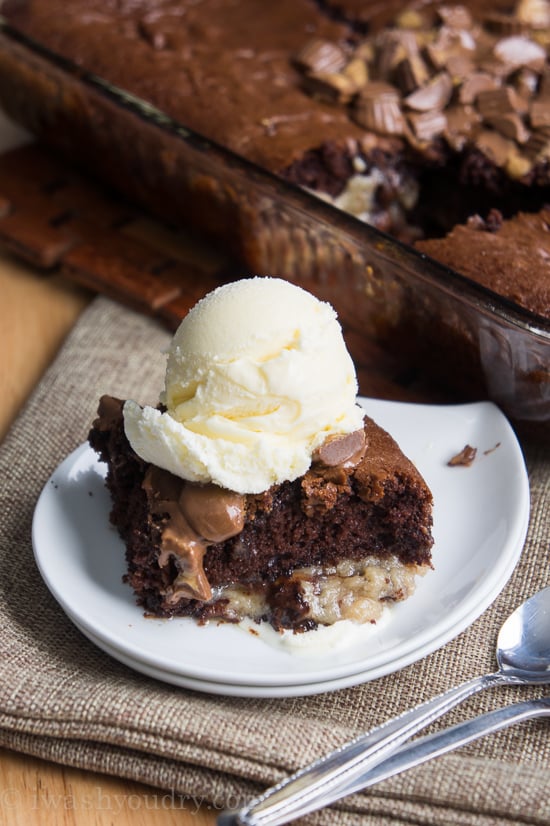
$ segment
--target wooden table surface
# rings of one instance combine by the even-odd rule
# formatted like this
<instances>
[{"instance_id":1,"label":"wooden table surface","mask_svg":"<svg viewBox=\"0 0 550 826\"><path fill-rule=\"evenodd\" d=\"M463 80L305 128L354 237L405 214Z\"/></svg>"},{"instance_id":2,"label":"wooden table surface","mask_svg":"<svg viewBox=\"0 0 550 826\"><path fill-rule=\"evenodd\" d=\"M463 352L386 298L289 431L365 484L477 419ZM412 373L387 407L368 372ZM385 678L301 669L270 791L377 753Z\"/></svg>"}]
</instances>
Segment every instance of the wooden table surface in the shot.
<instances>
[{"instance_id":1,"label":"wooden table surface","mask_svg":"<svg viewBox=\"0 0 550 826\"><path fill-rule=\"evenodd\" d=\"M194 802L171 799L161 790L120 779L61 766L0 748L0 826L38 826L113 826L192 826L214 826L216 817L206 806L197 811ZM0 323L3 345L0 349L0 441L4 438L9 427L71 328L91 298L91 294L68 283L58 276L43 278L0 251Z\"/></svg>"}]
</instances>

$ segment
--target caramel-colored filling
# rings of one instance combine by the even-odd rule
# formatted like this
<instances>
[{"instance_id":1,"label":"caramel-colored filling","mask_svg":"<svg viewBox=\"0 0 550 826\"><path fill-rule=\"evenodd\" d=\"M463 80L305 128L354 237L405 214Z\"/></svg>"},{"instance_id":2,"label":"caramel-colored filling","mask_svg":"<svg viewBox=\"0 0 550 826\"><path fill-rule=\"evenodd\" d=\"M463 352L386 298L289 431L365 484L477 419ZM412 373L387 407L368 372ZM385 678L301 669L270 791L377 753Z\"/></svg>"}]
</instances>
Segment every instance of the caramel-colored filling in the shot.
<instances>
[{"instance_id":1,"label":"caramel-colored filling","mask_svg":"<svg viewBox=\"0 0 550 826\"><path fill-rule=\"evenodd\" d=\"M349 620L361 624L378 621L387 603L405 600L414 592L417 576L422 576L430 569L430 565L403 564L395 555L385 558L370 557L360 560L343 560L337 567L325 569L315 567L301 569L294 572L292 579L299 583L301 602L307 606L301 620L310 620L320 625L331 625L340 620ZM263 592L257 591L252 592L241 586L234 584L218 592L217 598L227 599L229 603L225 610L226 615L237 621L245 617L250 617L258 620L269 614L270 609Z\"/></svg>"}]
</instances>

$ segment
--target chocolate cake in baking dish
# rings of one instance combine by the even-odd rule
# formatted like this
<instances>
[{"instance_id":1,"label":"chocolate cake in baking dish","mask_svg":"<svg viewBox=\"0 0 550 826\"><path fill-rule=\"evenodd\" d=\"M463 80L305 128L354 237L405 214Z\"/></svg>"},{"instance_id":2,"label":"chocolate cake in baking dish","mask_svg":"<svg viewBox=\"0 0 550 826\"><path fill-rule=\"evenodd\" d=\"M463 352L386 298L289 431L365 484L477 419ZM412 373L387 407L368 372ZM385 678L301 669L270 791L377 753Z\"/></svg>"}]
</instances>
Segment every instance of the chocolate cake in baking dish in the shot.
<instances>
[{"instance_id":1,"label":"chocolate cake in baking dish","mask_svg":"<svg viewBox=\"0 0 550 826\"><path fill-rule=\"evenodd\" d=\"M2 10L11 25L83 69L148 101L179 122L406 242L443 235L475 214L483 220L496 208L507 218L519 211L536 212L550 199L550 78L547 55L550 14L546 0L523 0L501 7L481 1L459 6L434 3L384 4L337 0L281 0L275 4L256 0L122 0L116 3L82 0L66 4L56 0L8 0ZM531 310L529 291L522 291L522 303Z\"/></svg>"}]
</instances>

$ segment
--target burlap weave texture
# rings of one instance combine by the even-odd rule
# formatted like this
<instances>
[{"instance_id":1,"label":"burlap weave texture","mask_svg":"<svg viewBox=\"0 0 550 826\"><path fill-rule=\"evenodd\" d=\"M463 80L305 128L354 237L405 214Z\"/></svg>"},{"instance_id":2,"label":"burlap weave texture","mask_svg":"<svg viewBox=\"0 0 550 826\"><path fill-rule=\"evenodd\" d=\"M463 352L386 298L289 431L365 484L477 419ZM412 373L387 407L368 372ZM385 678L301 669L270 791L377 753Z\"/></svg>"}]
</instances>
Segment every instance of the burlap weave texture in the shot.
<instances>
[{"instance_id":1,"label":"burlap weave texture","mask_svg":"<svg viewBox=\"0 0 550 826\"><path fill-rule=\"evenodd\" d=\"M308 698L260 700L227 698L179 689L135 673L98 650L71 624L44 585L32 559L31 519L39 492L58 463L85 439L101 393L155 403L162 383L168 334L156 323L100 297L87 309L0 448L0 616L0 744L49 759L144 781L160 788L191 794L221 806L243 799L346 740L416 703L463 680L494 669L494 648L499 626L516 604L549 582L550 492L550 448L540 443L524 446L531 487L532 512L525 552L511 580L490 609L464 633L437 652L396 674L354 688ZM420 824L431 825L550 824L550 739L545 721L509 729L344 801L334 810L313 815L308 822L375 825ZM442 726L512 701L544 694L540 687L486 691L446 717Z\"/></svg>"}]
</instances>

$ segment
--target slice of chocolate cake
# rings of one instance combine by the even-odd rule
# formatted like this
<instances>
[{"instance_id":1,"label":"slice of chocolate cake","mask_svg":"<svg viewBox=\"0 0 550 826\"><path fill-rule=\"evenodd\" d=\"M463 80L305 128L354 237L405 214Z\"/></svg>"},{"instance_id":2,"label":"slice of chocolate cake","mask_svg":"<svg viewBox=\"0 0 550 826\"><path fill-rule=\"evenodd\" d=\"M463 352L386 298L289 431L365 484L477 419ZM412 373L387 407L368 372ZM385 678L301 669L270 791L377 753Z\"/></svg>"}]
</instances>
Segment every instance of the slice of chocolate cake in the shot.
<instances>
[{"instance_id":1,"label":"slice of chocolate cake","mask_svg":"<svg viewBox=\"0 0 550 826\"><path fill-rule=\"evenodd\" d=\"M246 617L270 622L275 628L302 630L347 619L362 623L376 620L386 602L404 599L413 591L415 576L431 567L432 496L425 482L391 437L373 422L358 405L355 371L332 307L285 280L253 277L222 286L198 302L180 324L168 352L164 393L157 408L104 398L88 440L108 467L107 484L113 500L112 519L127 547L128 579L145 611L156 616L191 616L204 621L213 617L236 622Z\"/></svg>"},{"instance_id":2,"label":"slice of chocolate cake","mask_svg":"<svg viewBox=\"0 0 550 826\"><path fill-rule=\"evenodd\" d=\"M125 543L128 568L127 579L145 612L158 617L191 616L203 621L214 618L235 622L247 617L269 622L276 628L302 631L344 619L362 623L377 620L386 603L405 599L414 591L415 577L431 568L432 495L422 477L388 433L365 416L364 438L341 437L319 451L309 471L298 479L273 486L264 493L243 495L214 486L188 482L139 458L124 435L123 402L104 396L88 439L108 467L107 484L113 500L111 519Z\"/></svg>"}]
</instances>

